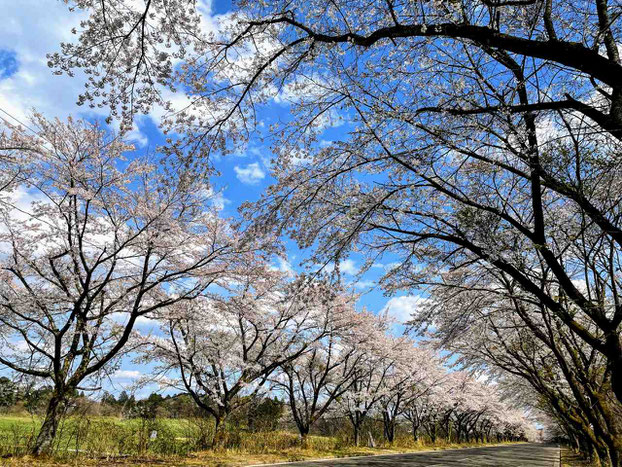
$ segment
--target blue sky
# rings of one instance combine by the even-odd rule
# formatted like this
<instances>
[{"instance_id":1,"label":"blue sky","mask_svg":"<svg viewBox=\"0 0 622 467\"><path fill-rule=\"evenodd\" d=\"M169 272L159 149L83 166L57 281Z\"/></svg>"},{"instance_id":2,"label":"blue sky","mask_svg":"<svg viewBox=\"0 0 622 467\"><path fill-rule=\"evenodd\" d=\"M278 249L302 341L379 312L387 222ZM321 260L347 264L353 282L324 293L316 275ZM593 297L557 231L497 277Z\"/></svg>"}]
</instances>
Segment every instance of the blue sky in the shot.
<instances>
[{"instance_id":1,"label":"blue sky","mask_svg":"<svg viewBox=\"0 0 622 467\"><path fill-rule=\"evenodd\" d=\"M91 111L74 104L85 82L79 72L74 78L54 75L47 66L46 54L57 50L60 42L73 39L70 31L80 20L79 14L69 13L64 3L60 1L45 2L46 8L41 8L42 0L0 0L0 6L4 14L3 27L0 31L0 117L25 122L29 113L35 108L49 118L56 117L64 118L70 115L91 119L107 116L105 110ZM274 181L270 176L270 148L254 137L243 152L222 158L216 164L222 175L212 181L221 195L222 215L234 218L241 203L258 199L263 190ZM417 299L413 296L385 297L380 289L374 288L374 283L382 274L384 265L378 264L356 282L355 275L362 263L355 255L340 266L345 278L361 295L359 306L378 312L388 306L391 314L399 321L406 320ZM164 140L157 126L157 111L152 115L139 118L129 136L135 143L139 151L152 149ZM129 361L124 361L119 371L113 378L114 390L118 392L133 381L144 369L136 366ZM275 260L275 267L299 269L297 264L305 257L305 252L299 251L291 241L286 240L287 257ZM288 111L287 104L275 103L263 115L266 124ZM215 0L212 4L206 3L207 9L213 15L226 13L230 6L228 1ZM338 139L344 130L343 125L326 129L323 138L327 140Z\"/></svg>"},{"instance_id":2,"label":"blue sky","mask_svg":"<svg viewBox=\"0 0 622 467\"><path fill-rule=\"evenodd\" d=\"M0 79L8 78L12 75L16 73L18 68L17 55L14 51L10 50L0 50Z\"/></svg>"}]
</instances>

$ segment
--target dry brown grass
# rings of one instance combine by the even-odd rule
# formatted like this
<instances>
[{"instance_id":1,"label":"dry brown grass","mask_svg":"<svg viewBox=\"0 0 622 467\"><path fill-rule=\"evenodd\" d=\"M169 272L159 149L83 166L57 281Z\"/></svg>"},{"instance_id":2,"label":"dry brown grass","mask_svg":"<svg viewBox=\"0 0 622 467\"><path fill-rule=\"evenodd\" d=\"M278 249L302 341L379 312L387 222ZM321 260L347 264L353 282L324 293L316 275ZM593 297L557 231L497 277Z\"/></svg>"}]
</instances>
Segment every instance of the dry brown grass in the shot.
<instances>
[{"instance_id":1,"label":"dry brown grass","mask_svg":"<svg viewBox=\"0 0 622 467\"><path fill-rule=\"evenodd\" d=\"M566 447L562 447L562 467L590 467L594 465L590 461L574 451Z\"/></svg>"},{"instance_id":2,"label":"dry brown grass","mask_svg":"<svg viewBox=\"0 0 622 467\"><path fill-rule=\"evenodd\" d=\"M34 458L27 456L16 458L7 458L0 460L0 465L11 467L37 466L42 467L61 466L65 467L74 466L105 466L109 467L118 466L130 467L165 466L170 467L174 466L239 467L260 464L327 458L352 457L370 455L393 454L431 450L454 449L479 446L475 443L451 444L446 443L441 445L433 446L422 445L406 447L386 447L382 448L354 447L348 447L324 450L316 449L304 449L297 447L280 451L256 453L238 450L206 451L193 453L185 457L169 457L165 458L151 457L134 457L107 459L103 458L83 458L59 460L52 458Z\"/></svg>"}]
</instances>

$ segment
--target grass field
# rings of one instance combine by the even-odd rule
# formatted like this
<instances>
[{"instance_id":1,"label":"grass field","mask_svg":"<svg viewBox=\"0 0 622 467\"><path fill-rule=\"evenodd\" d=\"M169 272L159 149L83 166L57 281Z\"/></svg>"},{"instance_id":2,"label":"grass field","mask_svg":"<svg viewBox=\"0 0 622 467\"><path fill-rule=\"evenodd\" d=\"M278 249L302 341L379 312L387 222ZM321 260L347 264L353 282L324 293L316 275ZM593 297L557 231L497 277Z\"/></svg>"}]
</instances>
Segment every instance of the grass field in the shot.
<instances>
[{"instance_id":1,"label":"grass field","mask_svg":"<svg viewBox=\"0 0 622 467\"><path fill-rule=\"evenodd\" d=\"M59 454L66 453L102 454L116 456L129 454L134 455L150 452L157 454L185 454L194 448L193 443L198 437L198 426L190 420L168 419L147 420L137 419L123 419L115 417L70 417L61 422L56 439L55 449ZM18 416L1 416L0 421L0 454L4 456L24 453L38 432L41 421L38 417Z\"/></svg>"},{"instance_id":2,"label":"grass field","mask_svg":"<svg viewBox=\"0 0 622 467\"><path fill-rule=\"evenodd\" d=\"M229 433L229 441L226 448L216 451L202 448L196 442L202 436L210 438L210 425L201 425L200 421L183 419L159 419L151 421L110 417L69 417L60 428L54 457L45 459L34 459L26 455L27 449L41 422L37 417L19 416L0 416L0 465L12 466L41 465L109 465L140 466L157 465L229 467L256 464L310 459L407 452L428 449L442 449L472 446L476 444L457 444L439 443L432 445L421 442L416 443L409 437L399 438L393 445L374 448L350 446L338 437L311 436L306 448L302 448L297 434L285 431L253 433L233 430Z\"/></svg>"}]
</instances>

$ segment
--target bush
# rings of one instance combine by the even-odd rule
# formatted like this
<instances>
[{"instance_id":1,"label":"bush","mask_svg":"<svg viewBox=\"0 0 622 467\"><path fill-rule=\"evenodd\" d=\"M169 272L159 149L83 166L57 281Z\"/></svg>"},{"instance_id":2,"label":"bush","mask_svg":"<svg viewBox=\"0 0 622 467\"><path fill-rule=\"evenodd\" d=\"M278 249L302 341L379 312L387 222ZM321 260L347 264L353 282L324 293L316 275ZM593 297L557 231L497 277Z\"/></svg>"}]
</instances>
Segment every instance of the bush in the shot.
<instances>
[{"instance_id":1,"label":"bush","mask_svg":"<svg viewBox=\"0 0 622 467\"><path fill-rule=\"evenodd\" d=\"M215 433L215 425L213 417L196 417L189 419L183 432L186 438L191 444L193 450L204 450L209 448L212 444Z\"/></svg>"},{"instance_id":2,"label":"bush","mask_svg":"<svg viewBox=\"0 0 622 467\"><path fill-rule=\"evenodd\" d=\"M10 456L26 454L32 446L36 435L35 426L17 422L8 422L0 432L0 454L2 457L10 455Z\"/></svg>"}]
</instances>

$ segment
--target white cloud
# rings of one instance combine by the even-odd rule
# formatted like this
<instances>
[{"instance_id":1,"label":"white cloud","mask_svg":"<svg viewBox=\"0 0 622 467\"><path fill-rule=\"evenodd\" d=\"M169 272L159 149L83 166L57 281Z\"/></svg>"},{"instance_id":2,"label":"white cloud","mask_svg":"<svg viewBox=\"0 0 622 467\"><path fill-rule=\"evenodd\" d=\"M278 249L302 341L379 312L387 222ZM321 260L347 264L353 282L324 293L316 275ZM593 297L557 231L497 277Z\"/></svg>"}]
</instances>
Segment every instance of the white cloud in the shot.
<instances>
[{"instance_id":1,"label":"white cloud","mask_svg":"<svg viewBox=\"0 0 622 467\"><path fill-rule=\"evenodd\" d=\"M209 187L205 193L206 197L210 198L210 202L212 206L216 209L220 211L224 209L226 205L230 204L232 202L228 198L224 197L223 190L216 191L213 187Z\"/></svg>"},{"instance_id":2,"label":"white cloud","mask_svg":"<svg viewBox=\"0 0 622 467\"><path fill-rule=\"evenodd\" d=\"M223 192L217 192L213 197L211 201L212 205L218 210L220 211L224 209L226 205L230 203L231 201L225 197L222 193Z\"/></svg>"},{"instance_id":3,"label":"white cloud","mask_svg":"<svg viewBox=\"0 0 622 467\"><path fill-rule=\"evenodd\" d=\"M277 264L271 266L271 269L282 272L291 277L295 275L295 271L292 266L290 262L285 257L279 257L275 260Z\"/></svg>"},{"instance_id":4,"label":"white cloud","mask_svg":"<svg viewBox=\"0 0 622 467\"><path fill-rule=\"evenodd\" d=\"M199 0L197 4L197 10L200 14L201 26L202 30L206 32L215 30L219 27L217 19L214 17L213 8L213 2L210 0Z\"/></svg>"},{"instance_id":5,"label":"white cloud","mask_svg":"<svg viewBox=\"0 0 622 467\"><path fill-rule=\"evenodd\" d=\"M341 272L347 274L354 275L358 273L359 269L356 265L354 261L351 259L347 259L345 260L340 262L339 267Z\"/></svg>"},{"instance_id":6,"label":"white cloud","mask_svg":"<svg viewBox=\"0 0 622 467\"><path fill-rule=\"evenodd\" d=\"M23 122L34 107L48 117L61 117L86 111L75 104L79 93L83 90L84 79L82 73L77 72L75 77L54 75L47 65L46 53L58 50L60 42L74 40L71 29L79 24L80 20L85 18L84 13L70 13L64 2L50 2L43 9L40 0L23 0L18 2L12 1L1 1L4 19L3 30L0 36L0 48L14 52L18 63L18 68L16 73L0 81L0 108ZM105 110L100 108L99 113L103 115Z\"/></svg>"},{"instance_id":7,"label":"white cloud","mask_svg":"<svg viewBox=\"0 0 622 467\"><path fill-rule=\"evenodd\" d=\"M260 167L259 163L255 162L247 165L246 167L235 166L234 170L238 179L243 183L248 184L256 184L260 181L265 178L266 174Z\"/></svg>"},{"instance_id":8,"label":"white cloud","mask_svg":"<svg viewBox=\"0 0 622 467\"><path fill-rule=\"evenodd\" d=\"M134 324L135 328L141 328L142 332L150 331L158 329L158 322L157 320L144 315L142 315L137 317ZM121 312L116 312L109 315L112 320L116 323L122 325L126 325L130 317L129 313Z\"/></svg>"},{"instance_id":9,"label":"white cloud","mask_svg":"<svg viewBox=\"0 0 622 467\"><path fill-rule=\"evenodd\" d=\"M401 296L391 298L386 304L382 311L387 313L394 318L401 324L411 320L411 315L415 312L416 308L424 302L426 298L419 296Z\"/></svg>"},{"instance_id":10,"label":"white cloud","mask_svg":"<svg viewBox=\"0 0 622 467\"><path fill-rule=\"evenodd\" d=\"M30 347L28 343L24 340L20 339L11 344L15 347L16 350L24 352L30 351Z\"/></svg>"},{"instance_id":11,"label":"white cloud","mask_svg":"<svg viewBox=\"0 0 622 467\"><path fill-rule=\"evenodd\" d=\"M354 282L354 286L358 289L368 289L374 287L376 284L376 282L369 280L362 280Z\"/></svg>"},{"instance_id":12,"label":"white cloud","mask_svg":"<svg viewBox=\"0 0 622 467\"><path fill-rule=\"evenodd\" d=\"M118 370L112 375L112 379L117 380L121 380L136 379L140 378L142 375L141 371L135 370Z\"/></svg>"},{"instance_id":13,"label":"white cloud","mask_svg":"<svg viewBox=\"0 0 622 467\"><path fill-rule=\"evenodd\" d=\"M356 265L355 261L351 259L347 259L339 262L339 272L343 274L355 275L359 272L359 268ZM328 273L332 272L335 268L334 263L327 263L323 270Z\"/></svg>"},{"instance_id":14,"label":"white cloud","mask_svg":"<svg viewBox=\"0 0 622 467\"><path fill-rule=\"evenodd\" d=\"M141 131L135 121L132 125L132 129L125 134L125 139L133 143L139 147L146 147L149 142L147 135ZM119 125L117 121L115 121L113 127L117 132L119 129ZM141 117L136 120L139 120L147 117Z\"/></svg>"}]
</instances>

